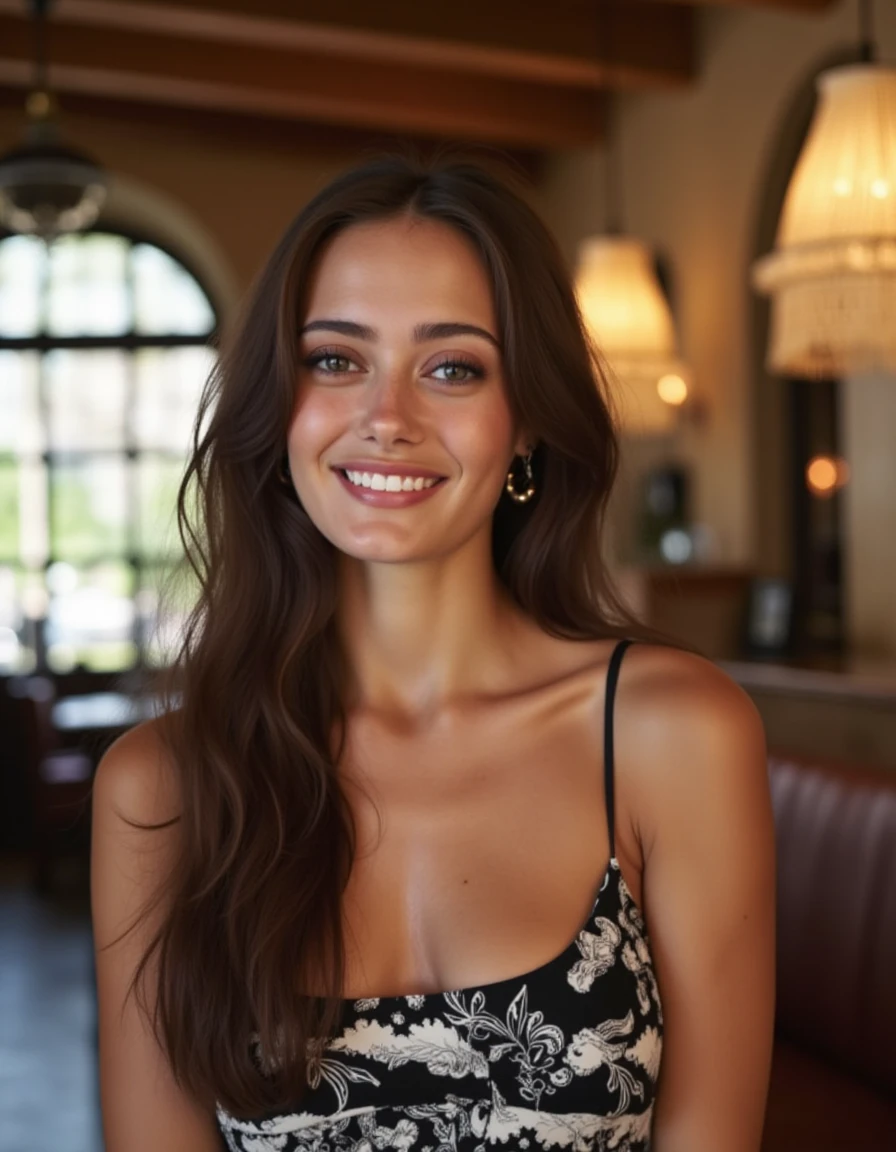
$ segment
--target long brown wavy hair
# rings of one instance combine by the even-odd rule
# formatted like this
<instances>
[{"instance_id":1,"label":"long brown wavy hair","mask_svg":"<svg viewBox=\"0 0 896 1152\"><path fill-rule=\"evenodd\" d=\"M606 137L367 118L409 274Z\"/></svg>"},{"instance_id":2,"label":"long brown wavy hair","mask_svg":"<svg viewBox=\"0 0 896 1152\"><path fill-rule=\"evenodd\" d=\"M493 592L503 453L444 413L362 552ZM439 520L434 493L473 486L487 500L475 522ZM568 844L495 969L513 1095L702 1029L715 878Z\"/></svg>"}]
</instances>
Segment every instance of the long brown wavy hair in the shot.
<instances>
[{"instance_id":1,"label":"long brown wavy hair","mask_svg":"<svg viewBox=\"0 0 896 1152\"><path fill-rule=\"evenodd\" d=\"M300 1101L320 1043L338 1027L345 971L340 905L355 849L352 821L335 773L346 738L345 665L335 629L338 554L279 475L299 370L298 336L311 265L325 241L353 224L403 215L444 222L474 242L493 286L509 405L538 441L532 461L537 495L521 506L502 494L492 520L495 572L521 607L553 636L585 640L623 636L657 639L633 619L613 590L601 552L603 518L617 469L617 444L605 370L586 334L563 256L512 175L463 156L443 154L428 160L401 155L378 156L338 176L304 207L275 248L228 335L205 389L194 428L193 450L178 497L178 523L189 563L199 583L199 594L165 685L178 695L158 723L178 773L182 798L176 864L165 889L165 912L131 984L146 1009L145 978L154 959L152 1024L178 1082L200 1101L247 1117Z\"/></svg>"}]
</instances>

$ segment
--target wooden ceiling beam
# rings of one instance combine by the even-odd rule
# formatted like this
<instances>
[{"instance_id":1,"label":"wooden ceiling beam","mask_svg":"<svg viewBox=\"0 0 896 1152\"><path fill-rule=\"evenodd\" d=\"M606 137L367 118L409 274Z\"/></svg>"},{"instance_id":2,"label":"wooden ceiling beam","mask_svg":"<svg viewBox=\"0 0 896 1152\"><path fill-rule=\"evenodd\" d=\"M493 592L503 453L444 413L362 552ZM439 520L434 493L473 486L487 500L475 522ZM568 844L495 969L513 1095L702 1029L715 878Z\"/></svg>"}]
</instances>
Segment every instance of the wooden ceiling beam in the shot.
<instances>
[{"instance_id":1,"label":"wooden ceiling beam","mask_svg":"<svg viewBox=\"0 0 896 1152\"><path fill-rule=\"evenodd\" d=\"M535 151L595 143L602 137L601 89L655 89L685 85L696 73L695 4L725 3L821 12L832 0L593 0L553 0L547 12L544 0L454 0L449 4L400 0L131 0L55 0L48 31L51 82L62 95L118 107L179 110L207 123L215 115L238 122L316 124L324 129L460 140ZM26 0L0 0L0 86L24 88L31 82L31 38Z\"/></svg>"},{"instance_id":2,"label":"wooden ceiling beam","mask_svg":"<svg viewBox=\"0 0 896 1152\"><path fill-rule=\"evenodd\" d=\"M52 22L176 36L205 42L224 41L349 58L504 77L565 86L660 88L685 85L695 74L695 36L692 9L683 5L669 5L658 0L553 0L548 13L542 0L461 0L433 4L410 0L183 0L55 0ZM25 5L19 0L0 0L0 12L21 14Z\"/></svg>"},{"instance_id":3,"label":"wooden ceiling beam","mask_svg":"<svg viewBox=\"0 0 896 1152\"><path fill-rule=\"evenodd\" d=\"M582 145L599 139L601 117L597 95L590 89L541 84L482 74L464 75L372 59L363 62L292 48L274 48L228 41L202 42L171 35L65 23L54 20L49 51L51 85L61 94L73 92L112 99L313 121L364 129L484 142L526 148L549 148ZM30 81L30 38L27 20L0 15L0 84L25 87Z\"/></svg>"},{"instance_id":4,"label":"wooden ceiling beam","mask_svg":"<svg viewBox=\"0 0 896 1152\"><path fill-rule=\"evenodd\" d=\"M400 134L247 113L228 113L200 108L185 108L73 93L65 95L62 111L63 136L72 146L80 147L78 118L99 119L106 124L123 126L138 133L145 129L203 142L216 141L225 147L240 145L273 153L315 155L327 158L340 158L362 152L400 150L411 144L420 155L426 155L444 145L444 141L427 135ZM546 150L505 147L499 150L498 156L534 180L543 172ZM0 85L0 111L10 111L20 119L24 129L23 89ZM466 150L485 159L494 155L494 148L486 143L481 149L465 141Z\"/></svg>"},{"instance_id":5,"label":"wooden ceiling beam","mask_svg":"<svg viewBox=\"0 0 896 1152\"><path fill-rule=\"evenodd\" d=\"M829 9L841 0L685 0L690 4L702 6L717 6L790 10L809 13L821 13ZM684 0L658 0L657 2L680 5Z\"/></svg>"}]
</instances>

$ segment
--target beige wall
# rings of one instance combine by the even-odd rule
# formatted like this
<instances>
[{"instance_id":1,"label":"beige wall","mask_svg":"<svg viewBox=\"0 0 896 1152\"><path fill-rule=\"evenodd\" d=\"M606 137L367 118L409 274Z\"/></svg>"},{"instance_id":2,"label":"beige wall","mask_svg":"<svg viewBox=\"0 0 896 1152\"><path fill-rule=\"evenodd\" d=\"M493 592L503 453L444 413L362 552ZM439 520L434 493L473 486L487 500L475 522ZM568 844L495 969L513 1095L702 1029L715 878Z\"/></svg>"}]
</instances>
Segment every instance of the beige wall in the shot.
<instances>
[{"instance_id":1,"label":"beige wall","mask_svg":"<svg viewBox=\"0 0 896 1152\"><path fill-rule=\"evenodd\" d=\"M846 490L846 514L848 546L844 573L846 596L853 640L858 649L872 656L889 657L896 655L896 378L873 376L849 381L845 390L843 409L846 456L851 466L851 480Z\"/></svg>"},{"instance_id":2,"label":"beige wall","mask_svg":"<svg viewBox=\"0 0 896 1152\"><path fill-rule=\"evenodd\" d=\"M713 528L722 562L747 564L765 572L780 569L786 558L786 541L780 541L774 506L764 512L762 534L757 529L757 500L765 437L779 434L774 427L755 427L755 392L762 382L750 341L751 301L748 274L769 167L784 117L803 84L833 52L857 42L857 3L847 0L820 17L743 9L707 9L702 12L703 72L696 86L678 93L624 96L618 105L624 227L654 243L672 261L682 348L695 370L698 388L712 406L705 429L688 429L670 444L640 443L628 447L629 474L671 449L691 463L696 477L696 517ZM854 477L848 500L847 578L851 633L857 644L896 656L896 450L896 379L869 384L857 381L846 384L846 446ZM603 227L603 156L594 149L555 158L539 200L572 262L580 238ZM881 60L896 65L896 3L876 0L876 19ZM631 502L624 484L617 511Z\"/></svg>"}]
</instances>

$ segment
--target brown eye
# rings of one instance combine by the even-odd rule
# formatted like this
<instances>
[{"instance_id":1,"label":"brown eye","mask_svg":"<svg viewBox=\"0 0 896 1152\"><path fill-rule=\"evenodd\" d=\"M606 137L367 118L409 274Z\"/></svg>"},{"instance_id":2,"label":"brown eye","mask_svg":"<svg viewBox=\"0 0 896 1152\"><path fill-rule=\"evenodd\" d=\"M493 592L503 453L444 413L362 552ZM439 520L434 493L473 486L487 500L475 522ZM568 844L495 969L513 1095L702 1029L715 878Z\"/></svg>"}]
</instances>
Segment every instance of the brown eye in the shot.
<instances>
[{"instance_id":1,"label":"brown eye","mask_svg":"<svg viewBox=\"0 0 896 1152\"><path fill-rule=\"evenodd\" d=\"M353 362L346 356L330 352L323 352L310 357L305 361L305 365L310 368L316 368L321 367L326 374L341 374L349 371Z\"/></svg>"},{"instance_id":2,"label":"brown eye","mask_svg":"<svg viewBox=\"0 0 896 1152\"><path fill-rule=\"evenodd\" d=\"M445 370L446 375L438 378L446 382L457 384L467 383L480 378L484 375L483 371L476 365L471 362L460 359L451 359L443 362L433 369L433 373Z\"/></svg>"}]
</instances>

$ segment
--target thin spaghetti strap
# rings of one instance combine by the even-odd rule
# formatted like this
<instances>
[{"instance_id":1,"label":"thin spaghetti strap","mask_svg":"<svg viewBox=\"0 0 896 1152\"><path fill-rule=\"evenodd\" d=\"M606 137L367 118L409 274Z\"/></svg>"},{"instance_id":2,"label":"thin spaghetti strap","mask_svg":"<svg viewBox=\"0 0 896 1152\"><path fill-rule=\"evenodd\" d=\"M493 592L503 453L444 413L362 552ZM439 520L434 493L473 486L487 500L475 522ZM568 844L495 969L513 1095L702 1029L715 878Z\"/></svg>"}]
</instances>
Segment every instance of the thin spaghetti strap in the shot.
<instances>
[{"instance_id":1,"label":"thin spaghetti strap","mask_svg":"<svg viewBox=\"0 0 896 1152\"><path fill-rule=\"evenodd\" d=\"M615 859L615 818L613 710L615 694L622 659L626 648L634 642L628 639L622 639L615 647L610 658L606 681L604 716L604 765L606 810L608 825L610 855L611 859Z\"/></svg>"}]
</instances>

